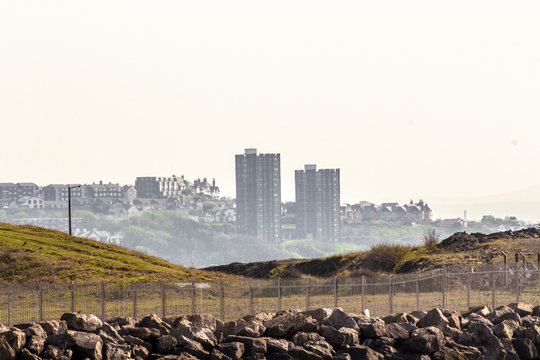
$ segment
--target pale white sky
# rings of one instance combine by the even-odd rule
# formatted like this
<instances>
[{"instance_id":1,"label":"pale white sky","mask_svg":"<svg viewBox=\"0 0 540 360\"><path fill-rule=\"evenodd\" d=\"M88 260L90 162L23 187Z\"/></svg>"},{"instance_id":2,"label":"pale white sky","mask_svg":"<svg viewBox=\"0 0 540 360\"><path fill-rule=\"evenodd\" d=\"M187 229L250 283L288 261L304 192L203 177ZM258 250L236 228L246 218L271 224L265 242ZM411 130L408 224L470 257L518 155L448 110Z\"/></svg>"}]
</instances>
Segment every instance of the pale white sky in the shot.
<instances>
[{"instance_id":1,"label":"pale white sky","mask_svg":"<svg viewBox=\"0 0 540 360\"><path fill-rule=\"evenodd\" d=\"M282 200L294 200L294 171L306 163L342 168L342 202L398 200L484 196L540 185L539 159L540 105L540 3L536 1L268 1L19 1L0 1L0 181L31 181L43 185L51 183L106 181L133 183L136 176L183 174L190 177L215 177L224 194L234 195L234 155L247 147L282 154Z\"/></svg>"}]
</instances>

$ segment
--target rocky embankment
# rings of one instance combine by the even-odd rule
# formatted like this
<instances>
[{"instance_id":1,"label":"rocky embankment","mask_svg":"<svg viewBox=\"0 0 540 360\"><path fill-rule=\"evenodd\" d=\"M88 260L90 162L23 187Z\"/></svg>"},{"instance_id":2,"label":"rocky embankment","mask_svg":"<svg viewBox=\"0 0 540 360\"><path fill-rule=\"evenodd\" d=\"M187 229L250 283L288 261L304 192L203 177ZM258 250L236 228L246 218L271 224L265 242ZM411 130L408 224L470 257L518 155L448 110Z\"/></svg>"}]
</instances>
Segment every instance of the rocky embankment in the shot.
<instances>
[{"instance_id":1,"label":"rocky embankment","mask_svg":"<svg viewBox=\"0 0 540 360\"><path fill-rule=\"evenodd\" d=\"M427 312L400 313L382 318L371 317L367 314L347 314L339 308L304 311L284 311L276 313L263 313L224 323L209 315L196 315L161 319L155 314L140 319L116 317L104 323L95 316L68 312L58 321L19 324L11 328L0 325L0 360L22 359L68 359L112 360L131 359L212 359L266 359L270 360L303 359L315 360L330 359L479 359L538 359L540 347L540 307L522 303L515 303L492 310L485 306L476 307L463 314L435 308Z\"/></svg>"}]
</instances>

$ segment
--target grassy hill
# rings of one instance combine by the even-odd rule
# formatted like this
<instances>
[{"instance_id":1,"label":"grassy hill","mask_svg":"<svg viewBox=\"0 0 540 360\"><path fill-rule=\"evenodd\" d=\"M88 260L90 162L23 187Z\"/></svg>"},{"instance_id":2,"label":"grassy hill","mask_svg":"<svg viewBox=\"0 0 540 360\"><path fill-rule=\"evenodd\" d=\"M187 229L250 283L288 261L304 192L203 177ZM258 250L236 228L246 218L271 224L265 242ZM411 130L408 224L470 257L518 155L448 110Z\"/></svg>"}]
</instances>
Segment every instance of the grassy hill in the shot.
<instances>
[{"instance_id":1,"label":"grassy hill","mask_svg":"<svg viewBox=\"0 0 540 360\"><path fill-rule=\"evenodd\" d=\"M509 231L486 235L479 233L470 234L463 232L454 234L441 242L435 247L428 248L424 246L412 247L397 245L377 245L366 251L332 256L324 258L303 260L297 259L248 263L244 264L236 263L205 268L209 270L257 278L274 277L300 277L306 275L320 277L362 275L368 275L375 272L396 273L402 273L420 270L428 270L445 266L472 266L491 263L503 262L502 250L508 254L508 262L514 261L515 252L522 252L526 257L528 262L536 264L537 260L537 255L540 251L540 229L531 228L513 232Z\"/></svg>"},{"instance_id":2,"label":"grassy hill","mask_svg":"<svg viewBox=\"0 0 540 360\"><path fill-rule=\"evenodd\" d=\"M188 268L172 264L159 258L145 255L139 252L83 238L73 237L61 232L30 226L19 226L0 223L0 281L31 282L43 281L48 282L67 282L73 280L80 282L94 282L102 280L129 281L173 281L190 279L201 280L211 280L223 276L219 274Z\"/></svg>"}]
</instances>

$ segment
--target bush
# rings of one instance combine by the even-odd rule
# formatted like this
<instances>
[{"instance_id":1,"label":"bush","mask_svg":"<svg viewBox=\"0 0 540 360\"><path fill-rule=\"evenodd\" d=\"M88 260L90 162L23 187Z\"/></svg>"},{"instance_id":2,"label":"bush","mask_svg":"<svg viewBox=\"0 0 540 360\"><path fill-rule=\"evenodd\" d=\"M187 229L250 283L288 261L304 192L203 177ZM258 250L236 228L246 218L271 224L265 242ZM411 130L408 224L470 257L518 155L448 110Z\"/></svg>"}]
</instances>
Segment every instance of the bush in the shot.
<instances>
[{"instance_id":1,"label":"bush","mask_svg":"<svg viewBox=\"0 0 540 360\"><path fill-rule=\"evenodd\" d=\"M363 265L366 269L377 272L377 271L392 272L396 264L399 263L410 250L410 247L401 245L391 244L381 244L370 247L372 248L365 254Z\"/></svg>"},{"instance_id":2,"label":"bush","mask_svg":"<svg viewBox=\"0 0 540 360\"><path fill-rule=\"evenodd\" d=\"M423 241L424 245L427 249L436 249L439 241L439 233L438 235L435 229L432 229L425 232L423 237Z\"/></svg>"}]
</instances>

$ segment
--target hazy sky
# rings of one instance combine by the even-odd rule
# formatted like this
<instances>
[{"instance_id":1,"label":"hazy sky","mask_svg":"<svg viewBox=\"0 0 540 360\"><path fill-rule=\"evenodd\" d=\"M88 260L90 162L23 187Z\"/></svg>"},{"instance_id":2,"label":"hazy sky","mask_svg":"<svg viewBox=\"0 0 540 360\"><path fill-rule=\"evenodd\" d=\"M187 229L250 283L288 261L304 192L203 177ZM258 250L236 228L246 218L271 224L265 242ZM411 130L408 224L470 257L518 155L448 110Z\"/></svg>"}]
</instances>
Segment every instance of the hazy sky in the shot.
<instances>
[{"instance_id":1,"label":"hazy sky","mask_svg":"<svg viewBox=\"0 0 540 360\"><path fill-rule=\"evenodd\" d=\"M136 176L184 174L188 177L215 177L225 195L234 195L234 155L247 147L281 153L283 200L294 200L294 171L307 163L341 168L342 202L398 200L484 196L540 185L540 68L540 1L268 1L0 1L0 181L31 181L43 185L50 183L108 181L133 184Z\"/></svg>"}]
</instances>

